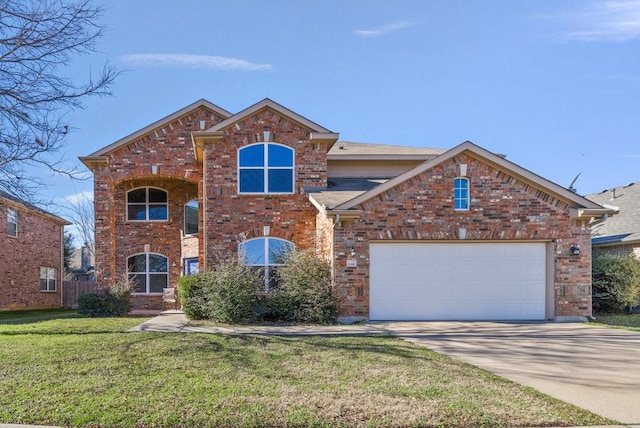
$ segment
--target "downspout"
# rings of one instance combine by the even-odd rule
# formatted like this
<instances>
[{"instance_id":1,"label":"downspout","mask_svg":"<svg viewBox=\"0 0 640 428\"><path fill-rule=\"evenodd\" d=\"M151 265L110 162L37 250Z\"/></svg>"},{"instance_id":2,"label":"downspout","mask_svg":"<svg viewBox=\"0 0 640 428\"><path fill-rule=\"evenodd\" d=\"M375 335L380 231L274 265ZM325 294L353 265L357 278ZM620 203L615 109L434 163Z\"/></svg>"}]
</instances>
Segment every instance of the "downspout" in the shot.
<instances>
[{"instance_id":1,"label":"downspout","mask_svg":"<svg viewBox=\"0 0 640 428\"><path fill-rule=\"evenodd\" d=\"M60 308L64 308L64 250L64 226L60 226L61 243L60 256L61 254L60 261L60 289Z\"/></svg>"},{"instance_id":2,"label":"downspout","mask_svg":"<svg viewBox=\"0 0 640 428\"><path fill-rule=\"evenodd\" d=\"M201 236L202 242L203 266L198 270L206 270L207 264L207 223L206 219L207 207L207 166L206 149L206 145L204 145L202 155L203 161L202 184L202 210L201 208L200 213L202 220L202 231Z\"/></svg>"}]
</instances>

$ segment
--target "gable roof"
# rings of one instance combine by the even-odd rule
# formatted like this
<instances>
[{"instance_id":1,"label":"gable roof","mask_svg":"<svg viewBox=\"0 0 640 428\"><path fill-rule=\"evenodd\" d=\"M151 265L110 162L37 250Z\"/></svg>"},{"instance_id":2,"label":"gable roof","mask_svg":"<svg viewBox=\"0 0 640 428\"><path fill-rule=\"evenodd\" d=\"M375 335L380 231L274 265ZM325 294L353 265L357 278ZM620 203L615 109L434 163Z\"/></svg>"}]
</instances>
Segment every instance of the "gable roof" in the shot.
<instances>
[{"instance_id":1,"label":"gable roof","mask_svg":"<svg viewBox=\"0 0 640 428\"><path fill-rule=\"evenodd\" d=\"M7 205L17 209L22 209L44 217L48 219L61 226L69 225L73 224L68 221L51 213L36 206L30 203L20 199L10 194L0 190L0 201Z\"/></svg>"},{"instance_id":2,"label":"gable roof","mask_svg":"<svg viewBox=\"0 0 640 428\"><path fill-rule=\"evenodd\" d=\"M614 207L619 208L619 214L608 219L604 222L597 225L592 229L592 242L594 245L617 244L622 244L640 241L640 182L635 182L625 186L620 186L604 190L601 192L587 195L586 198L605 207Z\"/></svg>"},{"instance_id":3,"label":"gable roof","mask_svg":"<svg viewBox=\"0 0 640 428\"><path fill-rule=\"evenodd\" d=\"M572 208L572 218L590 219L592 217L600 217L606 214L614 214L615 210L607 209L567 189L541 177L507 160L503 157L490 152L470 142L466 141L441 155L426 161L420 165L350 200L338 205L333 209L342 211L356 208L360 204L414 177L419 174L432 168L462 153L466 153L473 157L504 171L533 186L566 201Z\"/></svg>"},{"instance_id":4,"label":"gable roof","mask_svg":"<svg viewBox=\"0 0 640 428\"><path fill-rule=\"evenodd\" d=\"M268 98L266 98L261 101L235 114L207 129L202 133L209 133L223 130L255 114L264 109L269 108L283 115L314 132L332 134L332 131L329 130L285 107Z\"/></svg>"},{"instance_id":5,"label":"gable roof","mask_svg":"<svg viewBox=\"0 0 640 428\"><path fill-rule=\"evenodd\" d=\"M147 126L110 144L87 156L79 158L84 164L90 168L92 163L103 161L105 156L139 138L180 118L201 107L205 107L225 118L232 116L231 113L205 99L201 99L163 118L158 120Z\"/></svg>"}]
</instances>

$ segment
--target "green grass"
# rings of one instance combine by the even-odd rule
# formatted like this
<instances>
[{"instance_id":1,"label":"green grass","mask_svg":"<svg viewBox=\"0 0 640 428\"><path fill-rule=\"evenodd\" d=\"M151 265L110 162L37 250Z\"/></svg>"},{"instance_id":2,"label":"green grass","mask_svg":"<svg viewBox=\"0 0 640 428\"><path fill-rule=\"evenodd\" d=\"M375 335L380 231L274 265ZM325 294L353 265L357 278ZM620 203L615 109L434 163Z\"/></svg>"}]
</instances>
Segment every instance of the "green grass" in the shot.
<instances>
[{"instance_id":1,"label":"green grass","mask_svg":"<svg viewBox=\"0 0 640 428\"><path fill-rule=\"evenodd\" d=\"M634 331L640 331L640 314L598 314L594 317L596 318L594 324L597 324L611 327L624 329Z\"/></svg>"},{"instance_id":2,"label":"green grass","mask_svg":"<svg viewBox=\"0 0 640 428\"><path fill-rule=\"evenodd\" d=\"M436 426L467 427L601 425L610 421L460 362L396 338L381 336L352 336L310 337L157 333L122 333L144 319L91 319L61 312L58 317L45 314L0 319L0 423L48 424L84 427L281 427L376 427Z\"/></svg>"}]
</instances>

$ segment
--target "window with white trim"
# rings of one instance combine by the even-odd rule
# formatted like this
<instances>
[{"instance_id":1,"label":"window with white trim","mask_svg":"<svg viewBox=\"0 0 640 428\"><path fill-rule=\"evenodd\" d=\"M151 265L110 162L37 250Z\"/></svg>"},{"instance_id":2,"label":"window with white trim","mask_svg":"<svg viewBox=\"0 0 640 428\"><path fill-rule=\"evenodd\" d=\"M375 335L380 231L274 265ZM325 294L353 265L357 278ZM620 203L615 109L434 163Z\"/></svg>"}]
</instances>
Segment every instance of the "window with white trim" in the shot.
<instances>
[{"instance_id":1,"label":"window with white trim","mask_svg":"<svg viewBox=\"0 0 640 428\"><path fill-rule=\"evenodd\" d=\"M264 291L268 292L277 288L277 270L284 262L288 253L294 250L294 244L288 241L282 239L269 237L267 238L257 238L245 241L239 244L239 256L245 263L256 268L260 273L263 278L264 284Z\"/></svg>"},{"instance_id":2,"label":"window with white trim","mask_svg":"<svg viewBox=\"0 0 640 428\"><path fill-rule=\"evenodd\" d=\"M127 221L166 221L168 218L168 195L166 191L162 189L151 187L143 187L130 190L127 194Z\"/></svg>"},{"instance_id":3,"label":"window with white trim","mask_svg":"<svg viewBox=\"0 0 640 428\"><path fill-rule=\"evenodd\" d=\"M272 193L277 194L289 194L294 192L294 150L288 146L272 143L259 143L240 148L238 154L238 185L239 193L258 194Z\"/></svg>"},{"instance_id":4,"label":"window with white trim","mask_svg":"<svg viewBox=\"0 0 640 428\"><path fill-rule=\"evenodd\" d=\"M131 256L127 259L127 263L130 280L135 281L134 293L151 294L161 294L164 288L168 287L168 258L162 255L153 253L142 253Z\"/></svg>"},{"instance_id":5,"label":"window with white trim","mask_svg":"<svg viewBox=\"0 0 640 428\"><path fill-rule=\"evenodd\" d=\"M454 209L458 211L465 211L469 209L469 182L468 178L456 178L454 181Z\"/></svg>"},{"instance_id":6,"label":"window with white trim","mask_svg":"<svg viewBox=\"0 0 640 428\"><path fill-rule=\"evenodd\" d=\"M185 204L184 211L184 233L187 235L194 234L198 234L198 202L195 198Z\"/></svg>"},{"instance_id":7,"label":"window with white trim","mask_svg":"<svg viewBox=\"0 0 640 428\"><path fill-rule=\"evenodd\" d=\"M50 267L40 267L40 291L56 291L56 286L57 272L56 268Z\"/></svg>"},{"instance_id":8,"label":"window with white trim","mask_svg":"<svg viewBox=\"0 0 640 428\"><path fill-rule=\"evenodd\" d=\"M7 207L6 213L7 213L6 231L8 236L17 237L18 229L18 215L16 210Z\"/></svg>"}]
</instances>

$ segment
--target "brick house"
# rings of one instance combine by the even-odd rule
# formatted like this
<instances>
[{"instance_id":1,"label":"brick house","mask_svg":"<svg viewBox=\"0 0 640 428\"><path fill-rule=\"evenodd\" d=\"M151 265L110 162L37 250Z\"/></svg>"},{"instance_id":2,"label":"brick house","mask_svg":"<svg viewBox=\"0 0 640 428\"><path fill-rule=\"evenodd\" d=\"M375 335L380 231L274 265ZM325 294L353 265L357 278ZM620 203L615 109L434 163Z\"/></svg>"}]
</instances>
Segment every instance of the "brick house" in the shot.
<instances>
[{"instance_id":1,"label":"brick house","mask_svg":"<svg viewBox=\"0 0 640 428\"><path fill-rule=\"evenodd\" d=\"M262 268L266 289L270 288L278 260L276 255L290 248L313 248L332 262L334 287L340 302L340 315L342 320L519 319L571 319L591 316L591 289L590 224L611 211L467 141L449 150L377 145L339 141L337 134L266 98L235 115L203 99L81 159L94 173L96 219L96 269L99 280L108 283L129 269L141 284L134 303L139 308L160 308L162 287L174 287L179 276L213 266L218 253L242 254L248 263Z\"/></svg>"},{"instance_id":2,"label":"brick house","mask_svg":"<svg viewBox=\"0 0 640 428\"><path fill-rule=\"evenodd\" d=\"M618 255L633 255L640 259L640 182L635 182L624 186L620 186L585 196L590 200L603 206L617 210L619 213L606 221L596 224L592 228L592 247L600 248L610 253Z\"/></svg>"},{"instance_id":3,"label":"brick house","mask_svg":"<svg viewBox=\"0 0 640 428\"><path fill-rule=\"evenodd\" d=\"M0 310L38 309L43 308L60 308L62 304L61 282L64 271L64 226L71 224L65 220L26 202L20 200L0 190Z\"/></svg>"}]
</instances>

